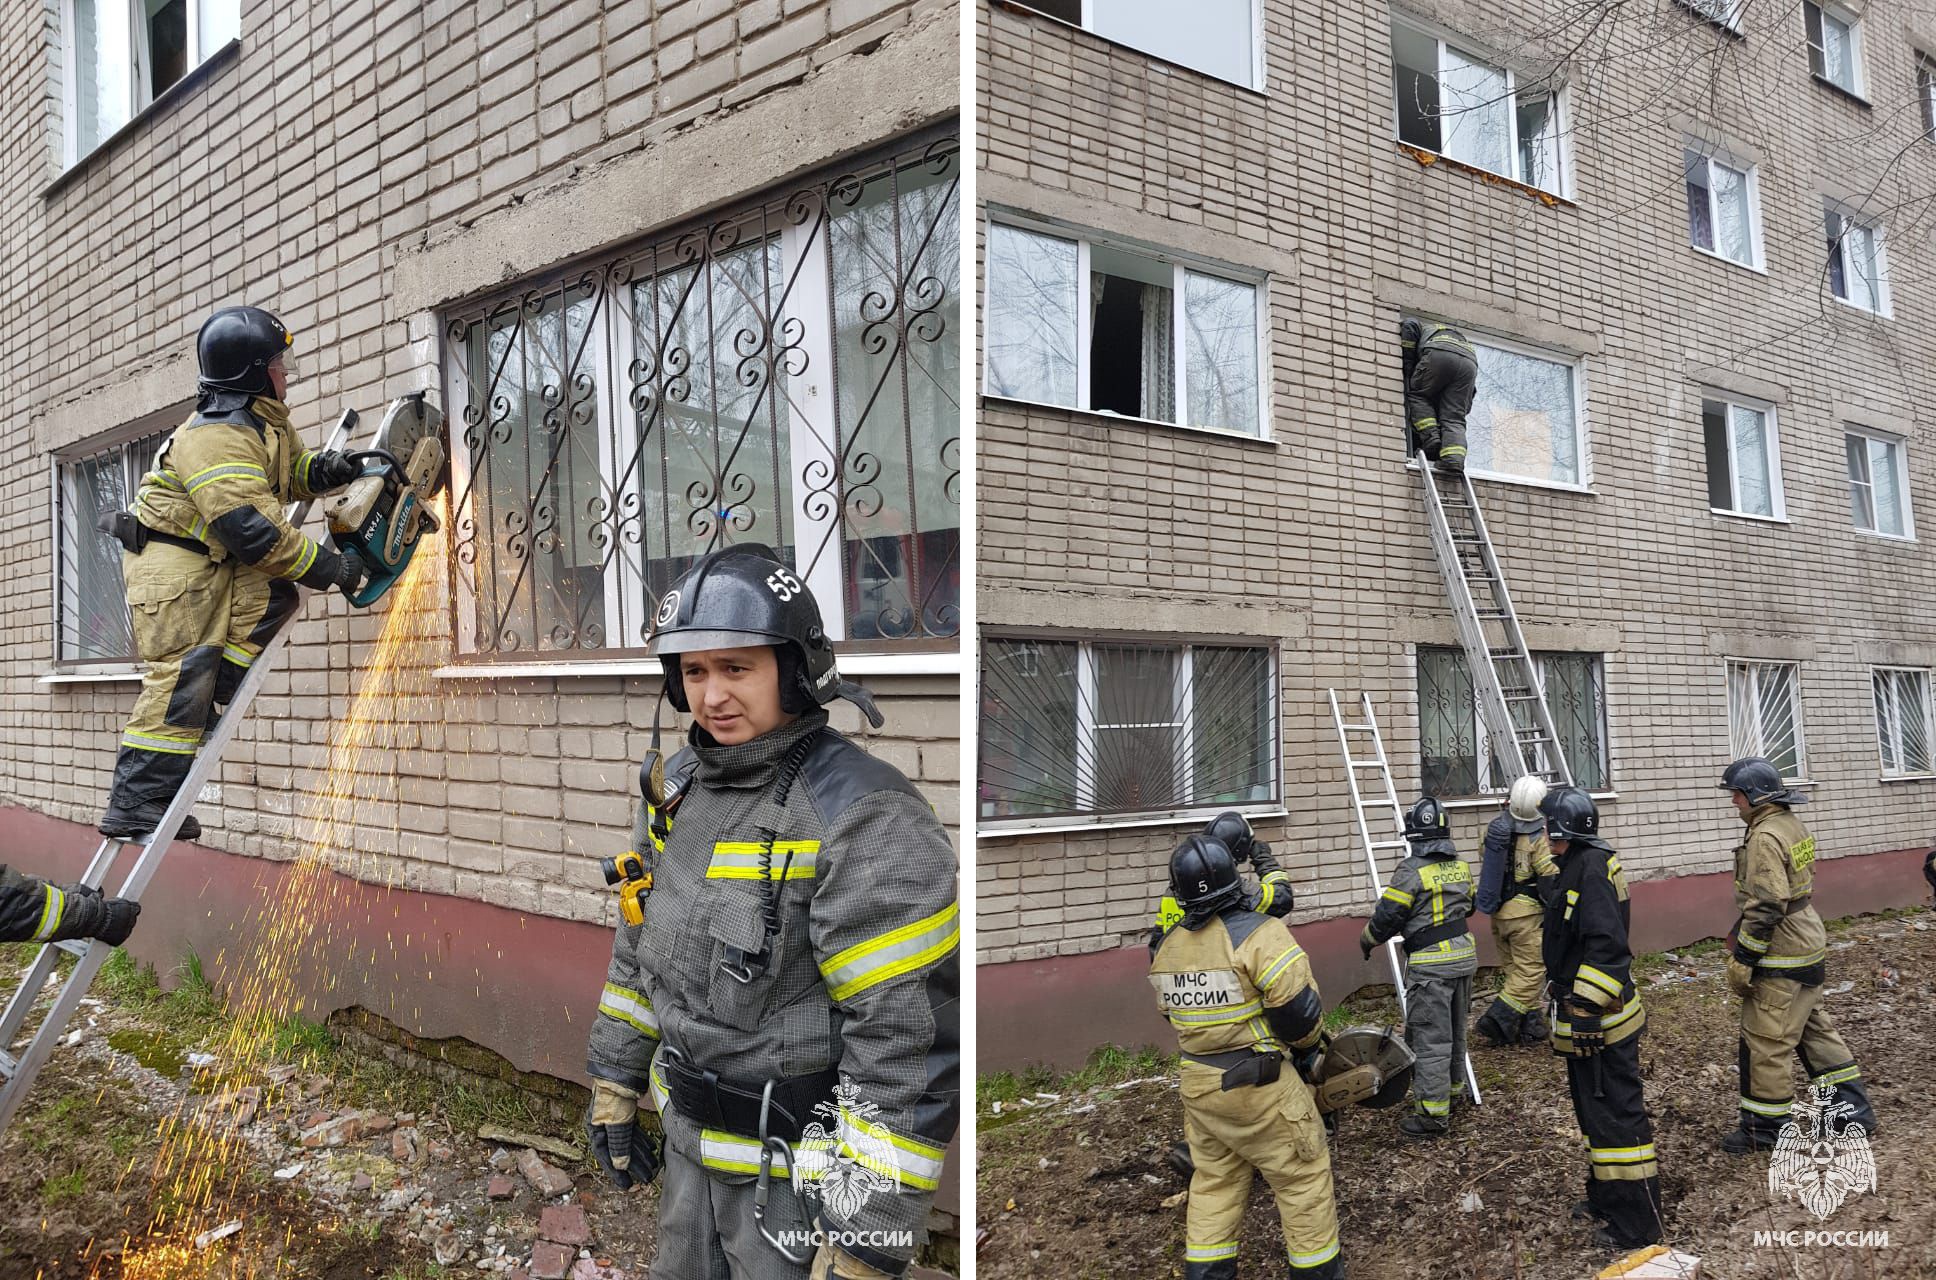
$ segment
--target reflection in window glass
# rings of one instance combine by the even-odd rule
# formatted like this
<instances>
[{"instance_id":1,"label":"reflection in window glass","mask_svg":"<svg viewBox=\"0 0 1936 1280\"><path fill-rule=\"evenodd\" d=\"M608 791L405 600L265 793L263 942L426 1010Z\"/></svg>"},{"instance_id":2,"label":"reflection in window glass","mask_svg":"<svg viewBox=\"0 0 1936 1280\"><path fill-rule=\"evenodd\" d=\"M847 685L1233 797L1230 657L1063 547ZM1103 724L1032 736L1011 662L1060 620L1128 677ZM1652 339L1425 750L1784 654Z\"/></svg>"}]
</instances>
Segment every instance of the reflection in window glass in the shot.
<instances>
[{"instance_id":1,"label":"reflection in window glass","mask_svg":"<svg viewBox=\"0 0 1936 1280\"><path fill-rule=\"evenodd\" d=\"M164 432L130 444L116 446L92 456L59 463L57 659L63 662L133 662L136 656L125 595L121 546L95 526L101 516L128 509L142 476L151 468L168 436Z\"/></svg>"},{"instance_id":2,"label":"reflection in window glass","mask_svg":"<svg viewBox=\"0 0 1936 1280\"><path fill-rule=\"evenodd\" d=\"M1932 760L1931 725L1932 718L1931 673L1926 669L1884 669L1874 671L1873 690L1883 776L1909 776L1936 772L1936 760Z\"/></svg>"},{"instance_id":3,"label":"reflection in window glass","mask_svg":"<svg viewBox=\"0 0 1936 1280\"><path fill-rule=\"evenodd\" d=\"M1254 286L1187 271L1185 291L1188 415L1189 424L1255 433L1260 413L1258 374L1257 290Z\"/></svg>"},{"instance_id":4,"label":"reflection in window glass","mask_svg":"<svg viewBox=\"0 0 1936 1280\"><path fill-rule=\"evenodd\" d=\"M1505 72L1446 45L1440 82L1444 100L1444 153L1453 158L1496 173L1512 173L1511 134L1512 103Z\"/></svg>"},{"instance_id":5,"label":"reflection in window glass","mask_svg":"<svg viewBox=\"0 0 1936 1280\"><path fill-rule=\"evenodd\" d=\"M131 119L131 86L129 77L134 58L123 0L73 0L74 40L76 59L74 96L76 115L74 122L79 155L87 154Z\"/></svg>"},{"instance_id":6,"label":"reflection in window glass","mask_svg":"<svg viewBox=\"0 0 1936 1280\"><path fill-rule=\"evenodd\" d=\"M1077 644L1070 642L990 638L982 644L979 813L984 818L1027 817L1074 811L1076 802Z\"/></svg>"},{"instance_id":7,"label":"reflection in window glass","mask_svg":"<svg viewBox=\"0 0 1936 1280\"><path fill-rule=\"evenodd\" d=\"M1573 365L1474 342L1479 369L1474 405L1469 416L1469 466L1476 470L1558 483L1581 484L1583 445L1578 417Z\"/></svg>"},{"instance_id":8,"label":"reflection in window glass","mask_svg":"<svg viewBox=\"0 0 1936 1280\"><path fill-rule=\"evenodd\" d=\"M1078 250L1076 242L995 223L989 229L985 343L987 354L987 389L991 395L1069 406L1076 406Z\"/></svg>"},{"instance_id":9,"label":"reflection in window glass","mask_svg":"<svg viewBox=\"0 0 1936 1280\"><path fill-rule=\"evenodd\" d=\"M1734 662L1729 664L1729 709L1732 756L1761 756L1771 761L1788 781L1805 778L1806 765L1800 715L1798 665L1791 663Z\"/></svg>"}]
</instances>

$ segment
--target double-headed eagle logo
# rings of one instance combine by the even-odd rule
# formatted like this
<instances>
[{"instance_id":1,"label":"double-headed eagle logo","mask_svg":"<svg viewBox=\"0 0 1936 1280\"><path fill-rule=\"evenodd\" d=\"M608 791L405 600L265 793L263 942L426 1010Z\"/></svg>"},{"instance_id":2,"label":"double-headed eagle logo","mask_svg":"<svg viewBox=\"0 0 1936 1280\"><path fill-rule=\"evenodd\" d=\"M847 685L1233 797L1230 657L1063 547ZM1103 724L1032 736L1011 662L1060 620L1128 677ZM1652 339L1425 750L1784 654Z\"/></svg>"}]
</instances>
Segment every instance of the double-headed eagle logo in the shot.
<instances>
[{"instance_id":1,"label":"double-headed eagle logo","mask_svg":"<svg viewBox=\"0 0 1936 1280\"><path fill-rule=\"evenodd\" d=\"M900 1166L897 1149L869 1120L881 1110L876 1104L861 1102L855 1085L844 1079L836 1087L834 1099L817 1103L812 1111L826 1120L807 1123L799 1146L802 1150L828 1152L824 1160L795 1160L790 1175L796 1196L805 1196L810 1184L824 1205L838 1219L850 1221L873 1195L892 1192L899 1186Z\"/></svg>"},{"instance_id":2,"label":"double-headed eagle logo","mask_svg":"<svg viewBox=\"0 0 1936 1280\"><path fill-rule=\"evenodd\" d=\"M1876 1167L1865 1128L1854 1122L1836 1123L1854 1112L1852 1104L1836 1101L1832 1086L1817 1086L1812 1103L1802 1102L1779 1134L1769 1168L1768 1183L1771 1195L1792 1195L1820 1220L1836 1211L1850 1194L1876 1190Z\"/></svg>"}]
</instances>

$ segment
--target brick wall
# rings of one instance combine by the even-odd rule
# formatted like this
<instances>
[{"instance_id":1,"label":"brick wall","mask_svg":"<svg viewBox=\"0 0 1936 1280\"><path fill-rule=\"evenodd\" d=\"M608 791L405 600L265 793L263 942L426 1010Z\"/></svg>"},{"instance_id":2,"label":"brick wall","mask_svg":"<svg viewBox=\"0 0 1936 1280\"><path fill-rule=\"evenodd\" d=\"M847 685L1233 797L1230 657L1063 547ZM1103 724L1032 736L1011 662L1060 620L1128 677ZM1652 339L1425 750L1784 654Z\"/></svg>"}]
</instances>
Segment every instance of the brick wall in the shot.
<instances>
[{"instance_id":1,"label":"brick wall","mask_svg":"<svg viewBox=\"0 0 1936 1280\"><path fill-rule=\"evenodd\" d=\"M1368 893L1325 690L1373 696L1404 791L1419 784L1415 645L1454 642L1414 477L1403 470L1397 320L1406 309L1584 356L1592 493L1483 482L1479 491L1532 647L1604 652L1614 798L1605 825L1631 875L1657 877L1727 868L1739 825L1715 781L1730 755L1724 657L1799 659L1814 800L1807 815L1828 856L1910 847L1936 832L1936 780L1880 782L1869 663L1936 663L1936 570L1927 543L1882 542L1850 528L1841 427L1860 422L1908 435L1913 492L1927 530L1936 519L1936 459L1925 408L1936 391L1936 306L1930 299L1936 146L1916 139L1912 47L1936 48L1936 9L1926 0L1870 5L1865 30L1872 108L1811 81L1798 8L1751 9L1737 41L1665 2L1615 17L1612 62L1567 61L1577 202L1547 203L1443 163L1424 168L1394 146L1388 7L1265 0L1267 92L1236 88L997 2L977 10L982 202L1269 273L1272 442L1260 443L986 399L979 404L979 622L988 629L1054 619L1082 635L1112 630L1241 634L1279 641L1286 819L1261 824L1295 875L1303 921L1362 911ZM988 837L978 840L980 959L992 963L1098 951L1141 936L1180 827ZM1709 514L1699 409L1703 386L1776 402L1789 522L1758 523ZM1687 243L1681 150L1687 135L1713 136L1760 164L1765 274L1698 255ZM1876 320L1825 295L1821 198L1870 194L1889 214L1894 318ZM1407 9L1530 71L1552 66L1580 41L1555 3L1423 0ZM1473 855L1489 809L1460 813L1455 834Z\"/></svg>"},{"instance_id":2,"label":"brick wall","mask_svg":"<svg viewBox=\"0 0 1936 1280\"><path fill-rule=\"evenodd\" d=\"M305 438L317 443L343 407L357 407L369 428L392 396L440 386L440 310L588 253L679 223L956 114L959 8L945 0L547 0L518 4L359 0L326 6L244 4L240 51L204 68L115 142L59 174L58 3L8 0L0 40L8 142L1 359L15 393L11 428L1 437L0 798L80 823L98 818L133 684L43 684L54 659L49 454L187 404L194 388L193 333L212 307L245 301L275 308L299 337L292 409ZM512 679L430 674L451 661L445 563L427 555L414 571L436 576L399 705L406 727L358 764L357 802L334 813L354 828L344 865L360 877L574 919L611 921L616 909L595 862L629 843L629 805L659 690L649 675L558 675ZM198 807L210 846L268 858L290 858L317 828L308 806L390 607L354 617L335 595L313 600L222 766L220 801ZM890 723L865 743L915 778L948 823L958 814L958 679L940 658L928 674L864 678L880 695Z\"/></svg>"}]
</instances>

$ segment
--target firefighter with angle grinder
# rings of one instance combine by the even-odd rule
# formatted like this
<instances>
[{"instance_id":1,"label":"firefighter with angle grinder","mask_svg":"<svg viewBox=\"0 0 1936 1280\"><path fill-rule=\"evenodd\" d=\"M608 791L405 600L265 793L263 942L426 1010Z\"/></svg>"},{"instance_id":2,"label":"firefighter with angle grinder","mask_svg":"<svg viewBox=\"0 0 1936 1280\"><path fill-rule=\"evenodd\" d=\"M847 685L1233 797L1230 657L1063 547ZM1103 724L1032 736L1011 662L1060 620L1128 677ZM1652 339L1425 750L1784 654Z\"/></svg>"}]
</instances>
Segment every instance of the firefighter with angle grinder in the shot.
<instances>
[{"instance_id":1,"label":"firefighter with angle grinder","mask_svg":"<svg viewBox=\"0 0 1936 1280\"><path fill-rule=\"evenodd\" d=\"M587 1123L591 1149L608 1178L623 1191L662 1178L654 1276L667 1280L783 1280L901 1276L914 1258L959 1114L959 917L954 849L933 810L904 776L828 727L827 703L846 698L879 727L871 696L840 678L816 600L797 576L765 546L720 549L703 558L661 599L650 649L663 663L666 699L694 719L686 746L670 762L647 756L634 847L607 870L624 888L610 967L589 1038L588 1069L595 1086ZM657 1130L641 1118L640 1099L649 1093L661 1117Z\"/></svg>"}]
</instances>

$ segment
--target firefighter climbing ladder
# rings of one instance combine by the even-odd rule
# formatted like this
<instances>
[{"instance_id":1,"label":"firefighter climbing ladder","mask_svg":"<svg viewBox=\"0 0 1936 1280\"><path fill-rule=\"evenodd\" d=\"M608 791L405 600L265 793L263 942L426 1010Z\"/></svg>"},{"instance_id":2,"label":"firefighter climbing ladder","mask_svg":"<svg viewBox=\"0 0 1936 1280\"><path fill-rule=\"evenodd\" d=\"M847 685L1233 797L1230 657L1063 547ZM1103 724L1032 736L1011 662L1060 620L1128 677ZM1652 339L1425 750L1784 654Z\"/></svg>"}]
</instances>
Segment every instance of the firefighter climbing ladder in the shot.
<instances>
[{"instance_id":1,"label":"firefighter climbing ladder","mask_svg":"<svg viewBox=\"0 0 1936 1280\"><path fill-rule=\"evenodd\" d=\"M0 1131L4 1135L38 1072L45 1064L113 948L94 940L44 944L0 1018ZM91 888L101 888L119 853L131 843L144 846L116 896L139 901L205 783L211 778L224 752L291 632L296 614L292 615L270 639L245 675L229 705L203 743L186 778L157 827L145 840L103 839L80 882ZM9 1052L63 952L78 956L78 964L60 988L53 1006L20 1056L15 1059ZM346 409L325 447L333 449L356 427L357 413ZM291 526L301 527L312 503L293 504L287 513Z\"/></svg>"},{"instance_id":2,"label":"firefighter climbing ladder","mask_svg":"<svg viewBox=\"0 0 1936 1280\"><path fill-rule=\"evenodd\" d=\"M1369 694L1361 694L1358 709L1362 722L1347 722L1335 688L1328 695L1345 762L1352 804L1375 896L1386 887L1380 867L1380 853L1388 853L1400 860L1409 846L1403 835L1404 816ZM1393 937L1385 947L1402 1016L1407 1012L1402 954L1399 938ZM1478 1106L1482 1100L1476 1076L1468 1053L1463 1064L1470 1100ZM1367 793L1368 783L1360 783L1360 773L1375 771L1382 796ZM1379 829L1389 825L1389 837Z\"/></svg>"}]
</instances>

